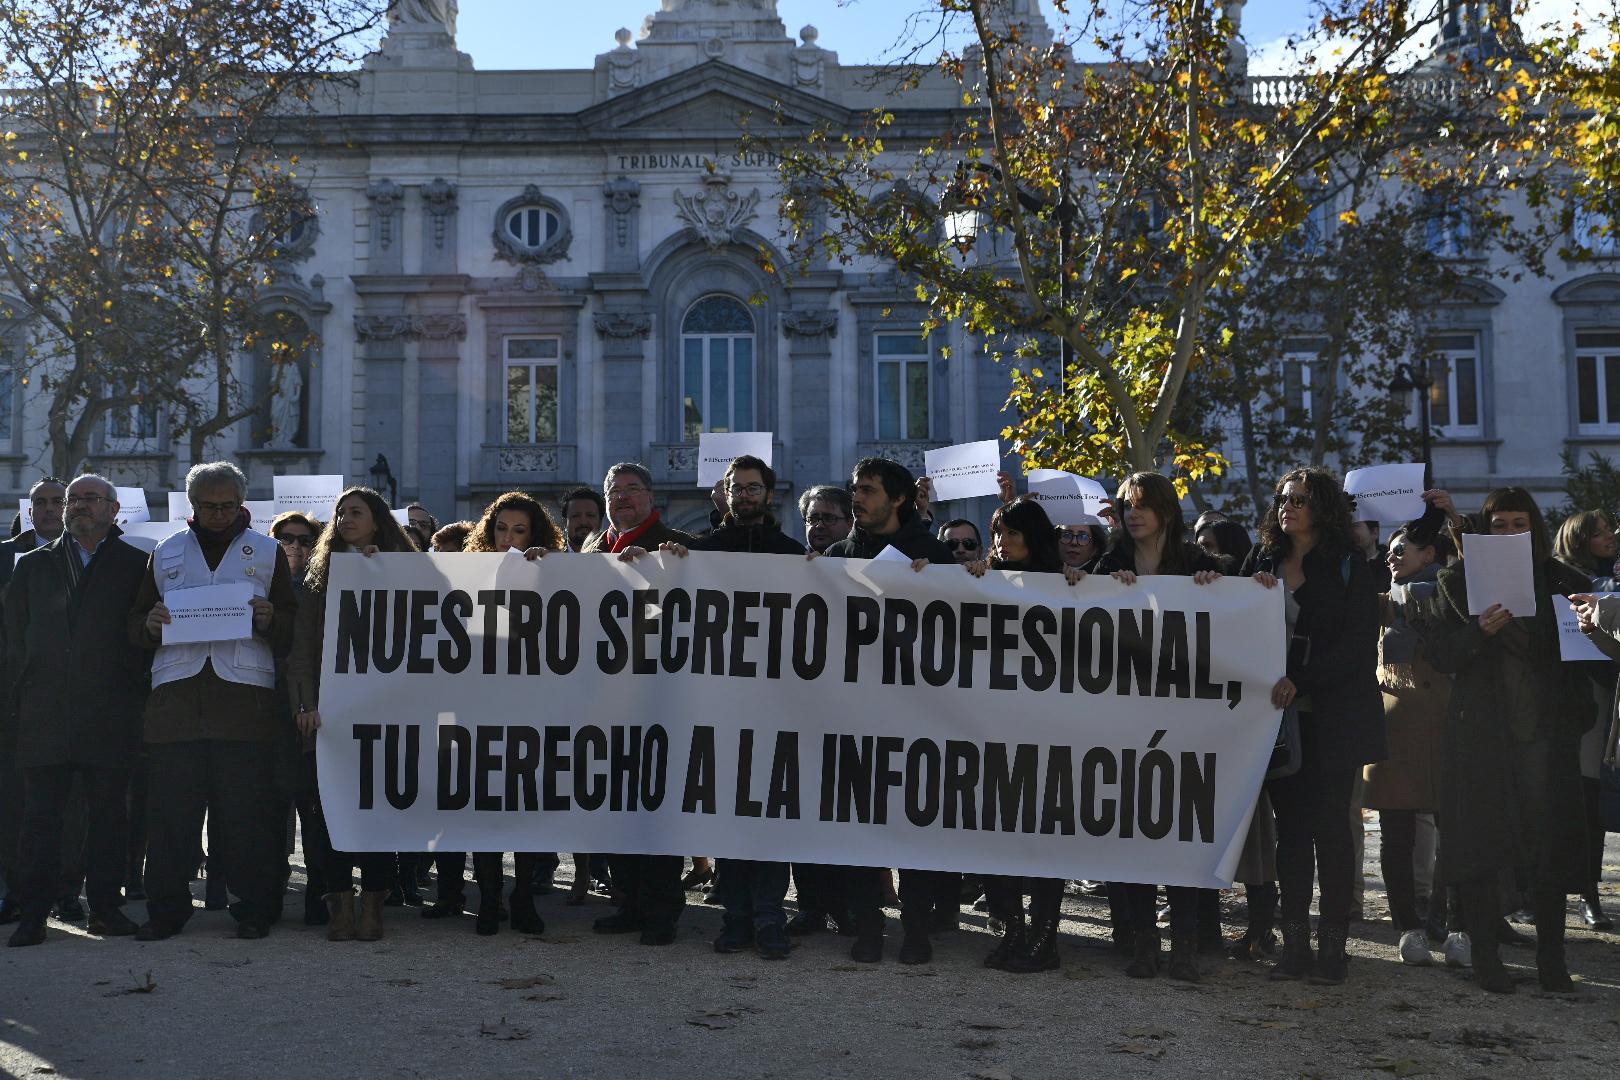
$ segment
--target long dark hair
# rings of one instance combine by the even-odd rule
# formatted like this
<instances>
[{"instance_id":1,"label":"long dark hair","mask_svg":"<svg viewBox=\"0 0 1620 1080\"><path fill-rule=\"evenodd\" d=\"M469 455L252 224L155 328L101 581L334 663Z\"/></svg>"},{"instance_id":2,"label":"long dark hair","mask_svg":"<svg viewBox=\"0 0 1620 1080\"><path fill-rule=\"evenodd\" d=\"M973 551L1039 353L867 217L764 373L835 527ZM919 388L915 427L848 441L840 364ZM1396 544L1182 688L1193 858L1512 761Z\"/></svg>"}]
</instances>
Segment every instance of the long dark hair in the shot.
<instances>
[{"instance_id":1,"label":"long dark hair","mask_svg":"<svg viewBox=\"0 0 1620 1080\"><path fill-rule=\"evenodd\" d=\"M1116 497L1116 509L1120 526L1115 543L1120 545L1133 544L1134 540L1125 526L1125 519L1133 493L1144 507L1154 512L1161 524L1163 543L1159 572L1167 574L1187 573L1192 565L1192 553L1188 551L1188 537L1179 497L1172 482L1160 473L1141 471L1130 475L1118 487Z\"/></svg>"},{"instance_id":2,"label":"long dark hair","mask_svg":"<svg viewBox=\"0 0 1620 1080\"><path fill-rule=\"evenodd\" d=\"M1530 517L1533 560L1538 565L1552 557L1552 548L1544 517L1531 493L1523 487L1511 486L1495 489L1488 494L1479 515L1480 528L1482 533L1490 533L1490 517L1497 512L1524 512Z\"/></svg>"},{"instance_id":3,"label":"long dark hair","mask_svg":"<svg viewBox=\"0 0 1620 1080\"><path fill-rule=\"evenodd\" d=\"M499 550L495 535L495 524L501 512L512 510L524 512L530 519L531 545L552 550L562 550L564 543L561 531L543 504L527 494L519 491L511 491L503 494L491 503L468 536L464 550L468 552L494 552Z\"/></svg>"},{"instance_id":4,"label":"long dark hair","mask_svg":"<svg viewBox=\"0 0 1620 1080\"><path fill-rule=\"evenodd\" d=\"M1316 537L1315 549L1330 557L1339 558L1354 548L1350 504L1337 477L1323 468L1307 467L1291 470L1277 482L1275 492L1279 497L1288 483L1295 483L1304 487ZM1260 526L1261 545L1266 554L1285 559L1292 551L1292 539L1282 530L1278 516L1278 505L1275 501L1267 512Z\"/></svg>"},{"instance_id":5,"label":"long dark hair","mask_svg":"<svg viewBox=\"0 0 1620 1080\"><path fill-rule=\"evenodd\" d=\"M325 592L330 554L353 551L337 532L337 507L350 497L359 497L365 502L375 522L376 532L373 543L382 552L415 552L419 550L392 515L388 502L376 490L363 486L352 486L342 491L333 505L333 511L318 539L305 576L306 589L317 592Z\"/></svg>"},{"instance_id":6,"label":"long dark hair","mask_svg":"<svg viewBox=\"0 0 1620 1080\"><path fill-rule=\"evenodd\" d=\"M999 531L1008 529L1017 531L1023 536L1029 554L1024 568L1039 572L1061 572L1063 568L1062 556L1056 531L1048 515L1038 502L1026 496L997 508L991 518L990 531L993 538Z\"/></svg>"}]
</instances>

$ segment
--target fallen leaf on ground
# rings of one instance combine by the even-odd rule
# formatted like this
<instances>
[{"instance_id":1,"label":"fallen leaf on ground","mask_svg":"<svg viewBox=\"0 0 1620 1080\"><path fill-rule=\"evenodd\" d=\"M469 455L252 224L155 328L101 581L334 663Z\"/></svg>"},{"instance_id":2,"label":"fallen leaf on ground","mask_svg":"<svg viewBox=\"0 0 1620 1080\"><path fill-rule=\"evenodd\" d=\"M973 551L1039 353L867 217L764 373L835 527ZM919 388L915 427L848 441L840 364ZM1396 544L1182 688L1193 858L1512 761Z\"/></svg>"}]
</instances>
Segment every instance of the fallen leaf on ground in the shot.
<instances>
[{"instance_id":1,"label":"fallen leaf on ground","mask_svg":"<svg viewBox=\"0 0 1620 1080\"><path fill-rule=\"evenodd\" d=\"M103 995L109 997L136 994L149 994L155 991L157 984L153 979L150 970L142 977L138 977L131 970L129 974L132 980L132 985L107 992Z\"/></svg>"},{"instance_id":2,"label":"fallen leaf on ground","mask_svg":"<svg viewBox=\"0 0 1620 1080\"><path fill-rule=\"evenodd\" d=\"M502 1017L497 1023L481 1022L479 1030L480 1036L490 1037L499 1041L509 1041L524 1040L530 1038L530 1031L506 1023L506 1018Z\"/></svg>"}]
</instances>

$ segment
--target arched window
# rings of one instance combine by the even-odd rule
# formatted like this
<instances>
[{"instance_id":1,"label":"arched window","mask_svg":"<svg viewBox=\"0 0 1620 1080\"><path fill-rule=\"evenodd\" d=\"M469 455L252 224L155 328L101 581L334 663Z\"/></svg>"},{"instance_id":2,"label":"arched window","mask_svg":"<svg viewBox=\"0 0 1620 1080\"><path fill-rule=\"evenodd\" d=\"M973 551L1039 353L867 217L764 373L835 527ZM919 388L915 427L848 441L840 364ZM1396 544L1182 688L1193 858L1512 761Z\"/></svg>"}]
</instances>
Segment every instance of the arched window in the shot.
<instances>
[{"instance_id":1,"label":"arched window","mask_svg":"<svg viewBox=\"0 0 1620 1080\"><path fill-rule=\"evenodd\" d=\"M754 427L755 346L753 317L743 304L731 296L713 295L698 300L688 310L681 323L683 431L686 442L695 442L701 432L753 431Z\"/></svg>"}]
</instances>

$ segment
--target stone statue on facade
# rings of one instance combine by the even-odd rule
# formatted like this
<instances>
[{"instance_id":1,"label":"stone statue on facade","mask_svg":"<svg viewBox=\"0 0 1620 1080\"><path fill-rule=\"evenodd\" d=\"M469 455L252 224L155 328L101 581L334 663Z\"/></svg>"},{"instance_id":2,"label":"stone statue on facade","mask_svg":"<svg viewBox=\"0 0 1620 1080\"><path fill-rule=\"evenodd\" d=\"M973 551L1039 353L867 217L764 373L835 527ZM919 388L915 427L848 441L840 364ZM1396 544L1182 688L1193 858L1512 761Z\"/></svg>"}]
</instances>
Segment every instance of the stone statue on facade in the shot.
<instances>
[{"instance_id":1,"label":"stone statue on facade","mask_svg":"<svg viewBox=\"0 0 1620 1080\"><path fill-rule=\"evenodd\" d=\"M459 8L459 0L394 0L389 9L389 21L390 29L405 27L439 30L454 36Z\"/></svg>"},{"instance_id":2,"label":"stone statue on facade","mask_svg":"<svg viewBox=\"0 0 1620 1080\"><path fill-rule=\"evenodd\" d=\"M275 363L271 382L270 431L265 444L268 449L293 449L301 425L305 380L300 365L292 360Z\"/></svg>"}]
</instances>

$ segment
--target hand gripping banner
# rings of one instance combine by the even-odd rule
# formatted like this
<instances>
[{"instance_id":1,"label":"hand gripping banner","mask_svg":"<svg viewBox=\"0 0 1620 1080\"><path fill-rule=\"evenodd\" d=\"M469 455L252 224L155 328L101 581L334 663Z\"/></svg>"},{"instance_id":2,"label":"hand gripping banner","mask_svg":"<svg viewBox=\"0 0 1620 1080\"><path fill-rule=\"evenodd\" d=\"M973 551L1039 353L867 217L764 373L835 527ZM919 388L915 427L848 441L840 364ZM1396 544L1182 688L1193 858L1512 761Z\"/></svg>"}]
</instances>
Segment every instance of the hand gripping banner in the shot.
<instances>
[{"instance_id":1,"label":"hand gripping banner","mask_svg":"<svg viewBox=\"0 0 1620 1080\"><path fill-rule=\"evenodd\" d=\"M329 581L317 751L321 798L335 847L353 851L586 851L676 854L1210 886L1229 885L1279 726L1268 693L1285 668L1281 594L1246 579L1143 578L1131 588L1098 576L1069 587L1060 575L992 572L977 580L959 567L737 554L650 555L631 565L603 555L556 553L537 561L486 554L334 556Z\"/></svg>"}]
</instances>

